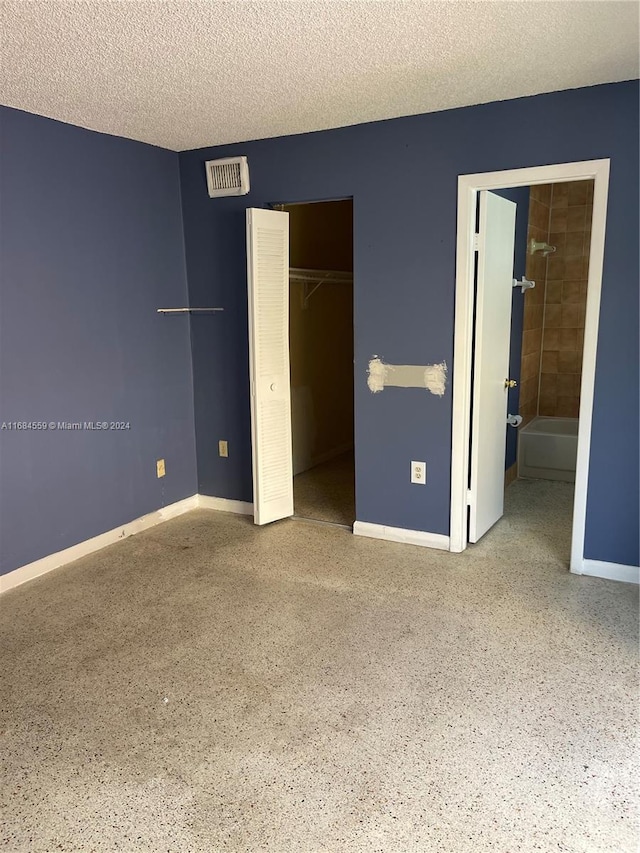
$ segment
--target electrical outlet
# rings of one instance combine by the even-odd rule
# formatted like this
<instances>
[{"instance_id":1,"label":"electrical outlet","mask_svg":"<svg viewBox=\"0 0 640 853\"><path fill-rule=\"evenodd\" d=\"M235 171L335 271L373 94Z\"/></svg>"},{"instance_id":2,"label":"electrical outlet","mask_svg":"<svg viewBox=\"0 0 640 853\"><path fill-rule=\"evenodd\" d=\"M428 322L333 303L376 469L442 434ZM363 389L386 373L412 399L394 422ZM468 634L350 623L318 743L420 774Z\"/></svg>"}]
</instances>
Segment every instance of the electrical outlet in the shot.
<instances>
[{"instance_id":1,"label":"electrical outlet","mask_svg":"<svg viewBox=\"0 0 640 853\"><path fill-rule=\"evenodd\" d=\"M418 484L426 484L426 462L420 461L411 461L411 483Z\"/></svg>"},{"instance_id":2,"label":"electrical outlet","mask_svg":"<svg viewBox=\"0 0 640 853\"><path fill-rule=\"evenodd\" d=\"M165 459L160 459L156 461L156 468L157 478L161 478L165 476L166 471L165 470Z\"/></svg>"},{"instance_id":3,"label":"electrical outlet","mask_svg":"<svg viewBox=\"0 0 640 853\"><path fill-rule=\"evenodd\" d=\"M219 456L224 458L228 458L228 442L225 440L219 440Z\"/></svg>"}]
</instances>

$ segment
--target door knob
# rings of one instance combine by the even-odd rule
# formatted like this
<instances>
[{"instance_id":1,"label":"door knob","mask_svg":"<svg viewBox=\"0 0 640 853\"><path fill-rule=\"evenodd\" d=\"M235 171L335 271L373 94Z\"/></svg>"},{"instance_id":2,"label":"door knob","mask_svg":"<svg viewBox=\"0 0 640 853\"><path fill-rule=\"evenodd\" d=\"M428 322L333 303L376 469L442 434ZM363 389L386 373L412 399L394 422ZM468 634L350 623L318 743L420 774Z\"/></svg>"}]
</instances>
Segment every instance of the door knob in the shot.
<instances>
[{"instance_id":1,"label":"door knob","mask_svg":"<svg viewBox=\"0 0 640 853\"><path fill-rule=\"evenodd\" d=\"M276 383L271 383L270 388L271 391L276 391L277 387Z\"/></svg>"},{"instance_id":2,"label":"door knob","mask_svg":"<svg viewBox=\"0 0 640 853\"><path fill-rule=\"evenodd\" d=\"M509 389L517 387L517 380L507 379L505 381L505 388Z\"/></svg>"}]
</instances>

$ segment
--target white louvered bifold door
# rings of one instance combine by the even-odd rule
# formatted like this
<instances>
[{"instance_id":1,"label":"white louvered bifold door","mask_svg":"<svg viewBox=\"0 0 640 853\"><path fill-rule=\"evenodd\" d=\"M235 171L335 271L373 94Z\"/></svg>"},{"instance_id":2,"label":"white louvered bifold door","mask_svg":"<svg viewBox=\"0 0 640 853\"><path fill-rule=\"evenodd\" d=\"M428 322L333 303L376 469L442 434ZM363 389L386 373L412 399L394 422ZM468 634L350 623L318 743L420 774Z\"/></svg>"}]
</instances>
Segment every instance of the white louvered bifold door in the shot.
<instances>
[{"instance_id":1,"label":"white louvered bifold door","mask_svg":"<svg viewBox=\"0 0 640 853\"><path fill-rule=\"evenodd\" d=\"M285 212L249 208L247 212L248 301L252 444L254 522L260 525L293 515L293 482L289 352L289 215Z\"/></svg>"}]
</instances>

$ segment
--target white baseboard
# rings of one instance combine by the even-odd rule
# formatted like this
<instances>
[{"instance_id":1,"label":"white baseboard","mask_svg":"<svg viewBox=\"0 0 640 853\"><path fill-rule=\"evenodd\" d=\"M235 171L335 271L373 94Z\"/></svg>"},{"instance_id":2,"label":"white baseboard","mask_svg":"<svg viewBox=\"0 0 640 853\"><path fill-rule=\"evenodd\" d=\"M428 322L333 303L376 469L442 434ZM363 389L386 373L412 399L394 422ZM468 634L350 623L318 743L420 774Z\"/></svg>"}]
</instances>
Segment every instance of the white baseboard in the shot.
<instances>
[{"instance_id":1,"label":"white baseboard","mask_svg":"<svg viewBox=\"0 0 640 853\"><path fill-rule=\"evenodd\" d=\"M5 592L26 582L97 551L120 540L150 528L198 507L198 496L194 495L190 497L172 504L87 540L18 568L0 577L0 593Z\"/></svg>"},{"instance_id":2,"label":"white baseboard","mask_svg":"<svg viewBox=\"0 0 640 853\"><path fill-rule=\"evenodd\" d=\"M196 494L127 523L97 536L18 568L0 577L0 594L53 570L97 551L120 540L148 529L197 508L211 509L239 514L253 514L253 505L245 502L225 499Z\"/></svg>"},{"instance_id":3,"label":"white baseboard","mask_svg":"<svg viewBox=\"0 0 640 853\"><path fill-rule=\"evenodd\" d=\"M365 522L356 521L353 526L353 533L356 535L431 548L448 551L450 546L450 540L448 536L415 530L391 527Z\"/></svg>"},{"instance_id":4,"label":"white baseboard","mask_svg":"<svg viewBox=\"0 0 640 853\"><path fill-rule=\"evenodd\" d=\"M603 561L584 559L582 562L582 571L574 573L630 583L640 584L640 568L635 566L614 563Z\"/></svg>"},{"instance_id":5,"label":"white baseboard","mask_svg":"<svg viewBox=\"0 0 640 853\"><path fill-rule=\"evenodd\" d=\"M198 507L201 508L238 514L253 515L253 504L248 502L227 499L202 495L197 495L198 503Z\"/></svg>"}]
</instances>

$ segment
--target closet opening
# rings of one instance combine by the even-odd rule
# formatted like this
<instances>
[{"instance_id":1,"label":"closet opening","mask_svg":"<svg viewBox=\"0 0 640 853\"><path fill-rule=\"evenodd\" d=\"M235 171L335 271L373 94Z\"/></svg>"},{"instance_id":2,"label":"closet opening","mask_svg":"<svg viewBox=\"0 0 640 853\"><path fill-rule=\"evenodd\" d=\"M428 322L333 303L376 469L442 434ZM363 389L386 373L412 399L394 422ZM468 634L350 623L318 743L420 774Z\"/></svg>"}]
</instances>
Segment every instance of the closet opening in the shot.
<instances>
[{"instance_id":1,"label":"closet opening","mask_svg":"<svg viewBox=\"0 0 640 853\"><path fill-rule=\"evenodd\" d=\"M289 213L289 352L290 360L294 511L294 517L352 527L355 518L353 269L353 200L341 200L278 205L277 209Z\"/></svg>"}]
</instances>

